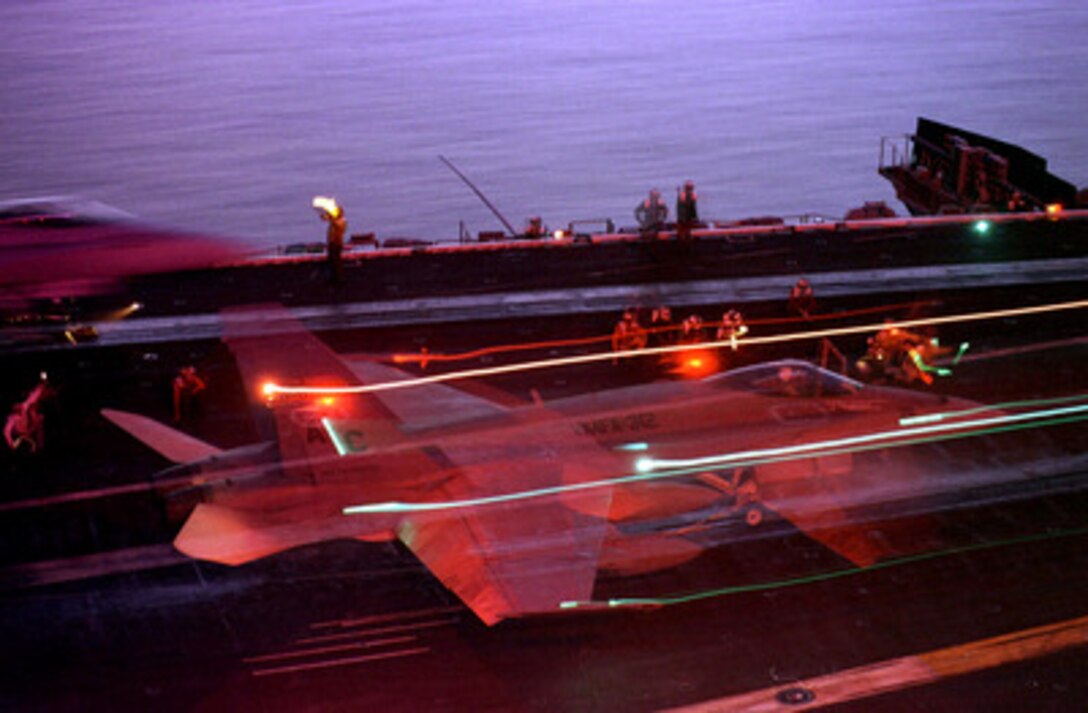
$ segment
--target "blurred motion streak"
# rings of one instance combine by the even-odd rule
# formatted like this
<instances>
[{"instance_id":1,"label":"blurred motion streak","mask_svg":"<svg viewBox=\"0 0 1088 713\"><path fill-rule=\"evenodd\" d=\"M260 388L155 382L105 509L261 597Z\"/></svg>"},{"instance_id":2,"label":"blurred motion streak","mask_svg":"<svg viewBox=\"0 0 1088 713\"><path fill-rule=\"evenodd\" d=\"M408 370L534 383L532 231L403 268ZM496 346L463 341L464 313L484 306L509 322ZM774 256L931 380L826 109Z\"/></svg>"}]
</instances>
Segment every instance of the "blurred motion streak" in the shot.
<instances>
[{"instance_id":1,"label":"blurred motion streak","mask_svg":"<svg viewBox=\"0 0 1088 713\"><path fill-rule=\"evenodd\" d=\"M140 223L125 213L96 202L67 198L44 198L0 203L0 309L24 308L35 300L57 299L104 293L117 290L125 279L138 275L205 268L240 257L242 250L225 239L173 231Z\"/></svg>"}]
</instances>

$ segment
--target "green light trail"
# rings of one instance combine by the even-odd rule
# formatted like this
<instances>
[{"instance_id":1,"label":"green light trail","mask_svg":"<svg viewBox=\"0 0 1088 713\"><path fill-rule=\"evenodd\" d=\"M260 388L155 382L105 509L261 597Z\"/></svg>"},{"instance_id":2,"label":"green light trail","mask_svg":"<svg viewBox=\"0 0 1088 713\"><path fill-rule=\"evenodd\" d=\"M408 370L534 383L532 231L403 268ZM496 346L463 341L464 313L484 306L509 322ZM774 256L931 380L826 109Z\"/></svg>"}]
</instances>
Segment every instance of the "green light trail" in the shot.
<instances>
[{"instance_id":1,"label":"green light trail","mask_svg":"<svg viewBox=\"0 0 1088 713\"><path fill-rule=\"evenodd\" d=\"M326 417L322 417L321 423L332 441L337 451L338 455L343 456L350 454L352 450L343 441L333 426L331 420Z\"/></svg>"},{"instance_id":2,"label":"green light trail","mask_svg":"<svg viewBox=\"0 0 1088 713\"><path fill-rule=\"evenodd\" d=\"M1074 401L1079 401L1088 398L1088 394L1075 394L1073 395L1043 399L1033 399L1010 401L986 405L964 410L930 414L900 419L899 426L907 426L952 419L984 412L997 411L1036 406L1046 406Z\"/></svg>"},{"instance_id":3,"label":"green light trail","mask_svg":"<svg viewBox=\"0 0 1088 713\"><path fill-rule=\"evenodd\" d=\"M864 435L781 448L756 450L738 453L689 459L640 459L638 469L675 468L694 468L727 465L737 460L789 454L798 455L827 448L832 449L900 438L939 433L955 429L984 428L1037 419L1043 419L1088 412L1088 404L1026 413L1005 415L971 421L932 424L879 432Z\"/></svg>"},{"instance_id":4,"label":"green light trail","mask_svg":"<svg viewBox=\"0 0 1088 713\"><path fill-rule=\"evenodd\" d=\"M697 472L710 465L738 468L809 458L866 452L883 448L893 448L994 434L1081 421L1088 418L1088 404L946 424L937 424L776 449L763 449L706 458L654 461L646 471L611 478L552 486L459 500L430 502L391 502L363 504L342 508L343 515L444 511L500 504L579 491L682 476Z\"/></svg>"}]
</instances>

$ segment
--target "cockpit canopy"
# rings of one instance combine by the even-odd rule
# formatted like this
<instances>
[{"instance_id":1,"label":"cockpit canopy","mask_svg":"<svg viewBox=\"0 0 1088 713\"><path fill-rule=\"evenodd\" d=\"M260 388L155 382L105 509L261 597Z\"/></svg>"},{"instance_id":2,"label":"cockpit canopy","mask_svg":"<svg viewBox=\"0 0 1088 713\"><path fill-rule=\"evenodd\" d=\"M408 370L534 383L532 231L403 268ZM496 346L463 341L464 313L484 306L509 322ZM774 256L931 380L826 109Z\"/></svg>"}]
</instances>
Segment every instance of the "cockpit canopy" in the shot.
<instances>
[{"instance_id":1,"label":"cockpit canopy","mask_svg":"<svg viewBox=\"0 0 1088 713\"><path fill-rule=\"evenodd\" d=\"M42 228L65 228L114 223L133 220L133 216L123 211L93 200L68 197L51 197L6 201L0 202L0 226L19 228L25 227Z\"/></svg>"},{"instance_id":2,"label":"cockpit canopy","mask_svg":"<svg viewBox=\"0 0 1088 713\"><path fill-rule=\"evenodd\" d=\"M729 372L708 377L706 381L725 388L754 393L765 396L794 398L832 397L854 395L865 387L862 383L801 360L779 360L736 369Z\"/></svg>"}]
</instances>

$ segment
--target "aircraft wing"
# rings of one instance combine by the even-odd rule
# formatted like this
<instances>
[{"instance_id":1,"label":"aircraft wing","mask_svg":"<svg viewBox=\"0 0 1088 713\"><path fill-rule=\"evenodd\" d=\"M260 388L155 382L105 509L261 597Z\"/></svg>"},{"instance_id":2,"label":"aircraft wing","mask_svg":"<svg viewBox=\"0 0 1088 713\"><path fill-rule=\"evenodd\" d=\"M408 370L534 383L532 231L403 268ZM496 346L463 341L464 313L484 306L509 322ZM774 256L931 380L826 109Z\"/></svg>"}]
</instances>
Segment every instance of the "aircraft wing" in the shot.
<instances>
[{"instance_id":1,"label":"aircraft wing","mask_svg":"<svg viewBox=\"0 0 1088 713\"><path fill-rule=\"evenodd\" d=\"M611 494L607 487L582 490L573 495L555 490L566 484L606 478L613 466L608 453L592 442L574 444L566 427L550 432L546 427L526 429L525 443L495 445L499 435L404 450L399 467L416 473L425 468L443 474L417 493L431 507L401 514L392 529L429 570L488 624L524 614L557 611L564 601L590 599L606 529ZM461 420L503 416L502 424L510 428L512 416L505 407L446 386L426 385L408 390L386 390L335 398L330 406L300 398L277 399L273 405L281 456L297 470L312 474L314 483L336 482L340 467L336 454L348 449L352 456L401 443L418 422L410 422L420 405ZM223 312L225 338L253 395L270 379L286 385L337 386L405 378L402 372L372 364L352 369L281 308ZM221 512L205 511L203 521L194 522L191 537L238 527L237 517L226 518ZM524 498L525 487L544 490ZM405 500L416 497L406 489Z\"/></svg>"},{"instance_id":2,"label":"aircraft wing","mask_svg":"<svg viewBox=\"0 0 1088 713\"><path fill-rule=\"evenodd\" d=\"M608 522L613 490L606 480L617 475L617 461L594 441L572 439L565 423L546 418L499 432L482 432L476 437L450 439L422 449L440 471L448 473L426 493L426 502L407 503L402 510L394 504L373 503L372 514L388 506L400 515L395 534L417 558L488 626L503 619L559 611L564 602L591 599ZM496 442L503 444L497 458ZM367 518L366 511L354 513Z\"/></svg>"},{"instance_id":3,"label":"aircraft wing","mask_svg":"<svg viewBox=\"0 0 1088 713\"><path fill-rule=\"evenodd\" d=\"M551 494L478 506L465 504L479 478L491 479L487 473L469 473L445 483L445 503L455 506L449 510L426 512L406 516L398 529L398 537L437 578L490 626L505 618L559 611L564 602L591 600L611 497L610 488L596 488L572 494ZM537 487L597 479L606 475L589 464L574 466L555 466Z\"/></svg>"},{"instance_id":4,"label":"aircraft wing","mask_svg":"<svg viewBox=\"0 0 1088 713\"><path fill-rule=\"evenodd\" d=\"M881 559L894 553L888 543L882 538L871 536L864 524L853 522L849 517L847 509L851 503L850 455L827 458L807 458L771 464L758 471L760 499L765 505L786 519L801 531L859 567L871 566Z\"/></svg>"},{"instance_id":5,"label":"aircraft wing","mask_svg":"<svg viewBox=\"0 0 1088 713\"><path fill-rule=\"evenodd\" d=\"M381 393L380 399L407 429L433 428L455 421L502 416L508 412L512 402L505 404L469 393L463 389L441 384L421 384L408 389L393 389ZM372 360L353 359L345 361L346 366L364 383L381 383L402 381L413 378L410 374L393 367L389 367Z\"/></svg>"}]
</instances>

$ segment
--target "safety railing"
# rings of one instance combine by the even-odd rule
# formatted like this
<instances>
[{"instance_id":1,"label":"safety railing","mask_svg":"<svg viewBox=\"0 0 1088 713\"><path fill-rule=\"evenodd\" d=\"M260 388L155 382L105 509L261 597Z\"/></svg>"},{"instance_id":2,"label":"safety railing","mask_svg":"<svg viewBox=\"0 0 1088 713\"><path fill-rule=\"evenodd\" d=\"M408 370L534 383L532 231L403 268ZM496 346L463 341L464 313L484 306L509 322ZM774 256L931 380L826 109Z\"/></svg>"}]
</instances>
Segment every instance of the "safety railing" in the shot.
<instances>
[{"instance_id":1,"label":"safety railing","mask_svg":"<svg viewBox=\"0 0 1088 713\"><path fill-rule=\"evenodd\" d=\"M911 163L914 149L914 137L911 133L895 137L881 137L880 146L879 169L908 167Z\"/></svg>"}]
</instances>

